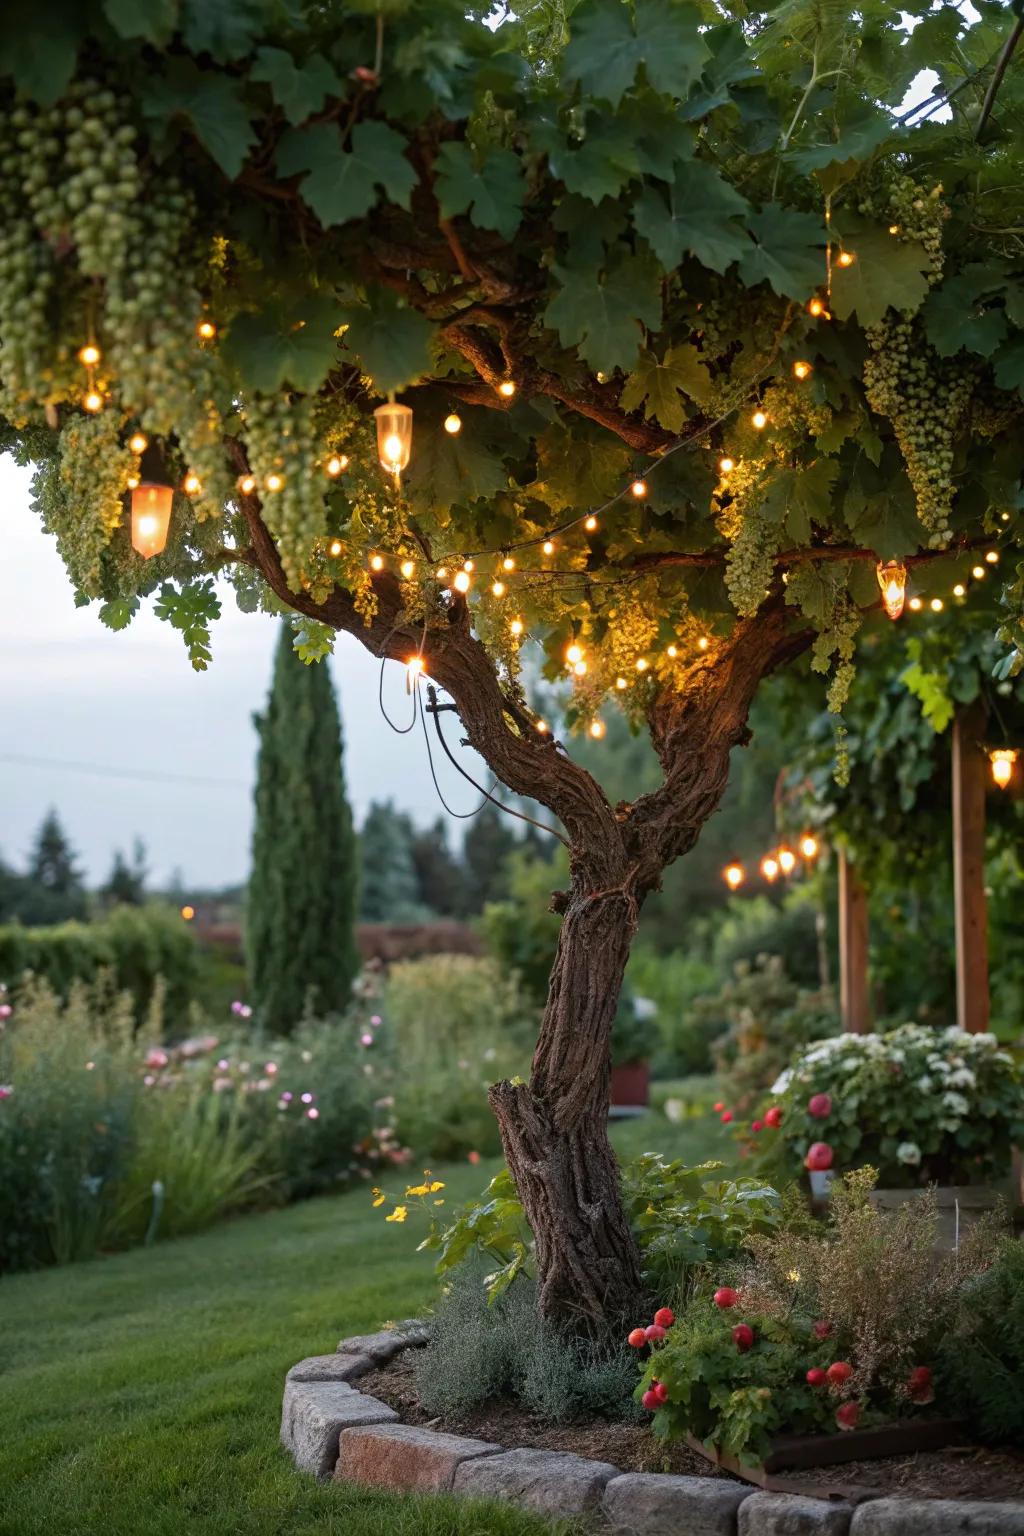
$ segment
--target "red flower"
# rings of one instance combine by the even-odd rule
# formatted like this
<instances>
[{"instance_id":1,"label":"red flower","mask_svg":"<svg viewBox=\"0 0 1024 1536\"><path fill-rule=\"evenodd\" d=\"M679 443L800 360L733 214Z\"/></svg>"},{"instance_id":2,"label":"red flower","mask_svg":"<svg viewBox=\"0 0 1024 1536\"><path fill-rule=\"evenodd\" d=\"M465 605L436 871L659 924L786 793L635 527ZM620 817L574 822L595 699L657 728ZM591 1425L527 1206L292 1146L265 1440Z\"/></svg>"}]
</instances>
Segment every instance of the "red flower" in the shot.
<instances>
[{"instance_id":1,"label":"red flower","mask_svg":"<svg viewBox=\"0 0 1024 1536\"><path fill-rule=\"evenodd\" d=\"M767 1127L773 1128L777 1128L781 1125L783 1117L783 1111L779 1106L773 1105L765 1112L763 1117L764 1123Z\"/></svg>"},{"instance_id":2,"label":"red flower","mask_svg":"<svg viewBox=\"0 0 1024 1536\"><path fill-rule=\"evenodd\" d=\"M721 1114L720 1119L723 1124L729 1124L734 1118L732 1110L726 1110Z\"/></svg>"},{"instance_id":3,"label":"red flower","mask_svg":"<svg viewBox=\"0 0 1024 1536\"><path fill-rule=\"evenodd\" d=\"M764 1122L759 1119L755 1119L752 1123L751 1128L753 1132L760 1132L764 1127Z\"/></svg>"},{"instance_id":4,"label":"red flower","mask_svg":"<svg viewBox=\"0 0 1024 1536\"><path fill-rule=\"evenodd\" d=\"M715 1305L721 1309L729 1309L735 1306L739 1300L739 1293L733 1288L726 1285L716 1290L713 1297Z\"/></svg>"},{"instance_id":5,"label":"red flower","mask_svg":"<svg viewBox=\"0 0 1024 1536\"><path fill-rule=\"evenodd\" d=\"M860 1405L855 1401L842 1403L836 1411L836 1423L840 1430L850 1431L856 1428L860 1415Z\"/></svg>"},{"instance_id":6,"label":"red flower","mask_svg":"<svg viewBox=\"0 0 1024 1536\"><path fill-rule=\"evenodd\" d=\"M809 1148L804 1161L807 1169L813 1171L824 1171L831 1168L834 1158L833 1149L827 1144L823 1142L814 1142Z\"/></svg>"},{"instance_id":7,"label":"red flower","mask_svg":"<svg viewBox=\"0 0 1024 1536\"><path fill-rule=\"evenodd\" d=\"M828 1380L834 1385L840 1386L846 1383L854 1373L851 1365L844 1361L837 1361L829 1366L826 1373Z\"/></svg>"},{"instance_id":8,"label":"red flower","mask_svg":"<svg viewBox=\"0 0 1024 1536\"><path fill-rule=\"evenodd\" d=\"M932 1372L928 1366L917 1366L911 1370L907 1385L908 1394L913 1402L920 1404L927 1404L933 1402L935 1397Z\"/></svg>"},{"instance_id":9,"label":"red flower","mask_svg":"<svg viewBox=\"0 0 1024 1536\"><path fill-rule=\"evenodd\" d=\"M817 1093L810 1098L807 1106L808 1112L812 1117L824 1119L830 1115L832 1108L832 1099L828 1093Z\"/></svg>"},{"instance_id":10,"label":"red flower","mask_svg":"<svg viewBox=\"0 0 1024 1536\"><path fill-rule=\"evenodd\" d=\"M830 1336L833 1330L832 1325L828 1320L817 1320L812 1325L812 1331L815 1337L820 1340L824 1340Z\"/></svg>"},{"instance_id":11,"label":"red flower","mask_svg":"<svg viewBox=\"0 0 1024 1536\"><path fill-rule=\"evenodd\" d=\"M643 1395L641 1401L643 1408L649 1411L654 1412L660 1405L660 1400L656 1392L652 1389L648 1389Z\"/></svg>"},{"instance_id":12,"label":"red flower","mask_svg":"<svg viewBox=\"0 0 1024 1536\"><path fill-rule=\"evenodd\" d=\"M721 1112L725 1107L724 1101L717 1101L713 1107L716 1112Z\"/></svg>"},{"instance_id":13,"label":"red flower","mask_svg":"<svg viewBox=\"0 0 1024 1536\"><path fill-rule=\"evenodd\" d=\"M669 1307L662 1307L657 1310L654 1315L653 1322L657 1325L666 1329L672 1326L675 1320L674 1314Z\"/></svg>"},{"instance_id":14,"label":"red flower","mask_svg":"<svg viewBox=\"0 0 1024 1536\"><path fill-rule=\"evenodd\" d=\"M665 1403L668 1399L669 1394L667 1386L663 1383L659 1381L653 1381L651 1389L654 1393L660 1403Z\"/></svg>"},{"instance_id":15,"label":"red flower","mask_svg":"<svg viewBox=\"0 0 1024 1536\"><path fill-rule=\"evenodd\" d=\"M644 1328L639 1327L633 1329L629 1334L627 1338L627 1343L634 1348L643 1348L646 1342L646 1333Z\"/></svg>"},{"instance_id":16,"label":"red flower","mask_svg":"<svg viewBox=\"0 0 1024 1536\"><path fill-rule=\"evenodd\" d=\"M807 1383L816 1388L825 1385L827 1381L827 1375L825 1370L819 1367L815 1367L808 1370L806 1374L806 1379Z\"/></svg>"},{"instance_id":17,"label":"red flower","mask_svg":"<svg viewBox=\"0 0 1024 1536\"><path fill-rule=\"evenodd\" d=\"M745 1353L752 1347L755 1341L755 1335L753 1330L749 1325L742 1323L735 1326L732 1331L732 1336L737 1348L740 1353Z\"/></svg>"},{"instance_id":18,"label":"red flower","mask_svg":"<svg viewBox=\"0 0 1024 1536\"><path fill-rule=\"evenodd\" d=\"M646 1328L645 1333L645 1338L648 1343L659 1342L666 1336L666 1330L664 1327L654 1323Z\"/></svg>"}]
</instances>

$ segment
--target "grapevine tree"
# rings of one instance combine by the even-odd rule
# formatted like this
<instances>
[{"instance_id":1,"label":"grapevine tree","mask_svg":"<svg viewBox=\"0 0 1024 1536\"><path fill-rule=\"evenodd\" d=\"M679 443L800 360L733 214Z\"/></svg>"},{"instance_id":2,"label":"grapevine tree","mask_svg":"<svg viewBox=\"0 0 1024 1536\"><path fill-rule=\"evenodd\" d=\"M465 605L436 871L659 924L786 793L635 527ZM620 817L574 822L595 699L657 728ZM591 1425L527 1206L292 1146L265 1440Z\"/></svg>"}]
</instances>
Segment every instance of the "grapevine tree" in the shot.
<instances>
[{"instance_id":1,"label":"grapevine tree","mask_svg":"<svg viewBox=\"0 0 1024 1536\"><path fill-rule=\"evenodd\" d=\"M1024 364L1024 90L1015 56L1022 4L811 0L524 0L523 6L431 0L11 0L0 17L0 367L5 446L36 465L34 497L80 601L120 629L149 595L204 668L224 582L244 609L294 613L306 659L347 630L378 656L417 662L456 707L465 737L509 789L545 804L564 830L572 870L531 1079L490 1090L506 1153L535 1236L542 1312L597 1322L627 1307L641 1280L605 1128L609 1029L640 906L716 809L760 679L808 649L838 713L851 681L856 633L878 602L877 563L903 560L919 592L974 585L974 563L1000 595L1001 669L1019 667L1024 575L1014 556L1020 526ZM532 654L572 685L566 725L595 731L613 703L649 731L665 774L658 789L614 806L531 702L522 667ZM166 546L146 559L132 548L132 493L139 480L175 489ZM374 410L391 400L415 413L410 460L394 424L377 443Z\"/></svg>"}]
</instances>

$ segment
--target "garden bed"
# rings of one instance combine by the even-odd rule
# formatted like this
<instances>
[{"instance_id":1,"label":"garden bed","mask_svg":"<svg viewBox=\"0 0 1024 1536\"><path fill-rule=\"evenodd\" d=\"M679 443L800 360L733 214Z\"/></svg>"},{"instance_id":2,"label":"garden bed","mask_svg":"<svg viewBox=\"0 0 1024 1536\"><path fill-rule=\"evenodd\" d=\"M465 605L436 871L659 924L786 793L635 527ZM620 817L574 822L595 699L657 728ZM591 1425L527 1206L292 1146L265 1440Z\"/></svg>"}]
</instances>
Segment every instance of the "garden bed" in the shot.
<instances>
[{"instance_id":1,"label":"garden bed","mask_svg":"<svg viewBox=\"0 0 1024 1536\"><path fill-rule=\"evenodd\" d=\"M420 1404L416 1388L414 1356L406 1350L387 1363L358 1378L358 1389L394 1409L403 1423L463 1435L502 1445L560 1451L613 1464L625 1472L657 1472L734 1481L733 1475L681 1441L668 1446L657 1440L645 1424L616 1423L597 1417L563 1425L544 1425L518 1404L496 1400L460 1417L430 1415ZM851 1490L872 1496L991 1501L1024 1500L1024 1453L956 1444L941 1450L913 1452L781 1472L772 1478L771 1485L817 1496L848 1496Z\"/></svg>"}]
</instances>

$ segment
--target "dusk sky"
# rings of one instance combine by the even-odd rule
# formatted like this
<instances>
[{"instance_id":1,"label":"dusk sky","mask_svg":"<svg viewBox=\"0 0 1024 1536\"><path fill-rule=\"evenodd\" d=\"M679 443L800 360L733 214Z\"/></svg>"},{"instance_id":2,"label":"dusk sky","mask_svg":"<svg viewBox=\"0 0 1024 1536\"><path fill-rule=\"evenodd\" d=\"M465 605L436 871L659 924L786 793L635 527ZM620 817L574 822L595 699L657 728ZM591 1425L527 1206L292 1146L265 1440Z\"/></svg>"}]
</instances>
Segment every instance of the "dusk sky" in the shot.
<instances>
[{"instance_id":1,"label":"dusk sky","mask_svg":"<svg viewBox=\"0 0 1024 1536\"><path fill-rule=\"evenodd\" d=\"M56 806L92 883L105 878L115 846L128 850L136 834L145 840L155 882L180 869L187 884L218 885L244 879L248 865L256 739L250 716L266 700L276 628L273 619L238 613L230 587L223 587L223 616L213 631L213 663L205 674L192 672L180 634L144 608L126 631L114 635L99 622L96 608L75 610L71 586L54 546L30 507L29 474L4 457L0 461L0 858L21 868L35 829L50 805ZM358 822L373 799L391 798L422 824L443 813L428 773L422 733L395 736L380 716L377 698L379 666L353 638L341 635L331 666L344 724L346 783ZM437 769L446 797L457 810L470 809L480 797L444 762ZM389 663L384 690L392 718L409 719L403 669ZM487 773L478 759L464 753L464 762L477 779ZM452 821L449 834L456 840L464 823ZM172 775L171 783L145 776Z\"/></svg>"}]
</instances>

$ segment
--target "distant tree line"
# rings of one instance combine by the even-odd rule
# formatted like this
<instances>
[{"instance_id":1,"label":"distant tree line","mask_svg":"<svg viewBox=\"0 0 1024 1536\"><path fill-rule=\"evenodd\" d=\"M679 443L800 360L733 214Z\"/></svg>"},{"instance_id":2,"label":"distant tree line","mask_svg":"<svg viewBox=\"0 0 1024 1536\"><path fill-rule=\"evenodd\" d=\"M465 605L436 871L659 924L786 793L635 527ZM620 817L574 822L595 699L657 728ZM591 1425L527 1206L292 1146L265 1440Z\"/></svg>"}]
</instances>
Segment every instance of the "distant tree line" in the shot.
<instances>
[{"instance_id":1,"label":"distant tree line","mask_svg":"<svg viewBox=\"0 0 1024 1536\"><path fill-rule=\"evenodd\" d=\"M116 849L107 879L93 896L87 890L78 857L54 808L49 809L35 834L25 869L18 871L0 857L0 923L19 922L26 926L46 926L89 917L94 907L104 909L116 905L142 905L146 898L148 873L146 849L141 839L135 838L130 860L122 850Z\"/></svg>"}]
</instances>

